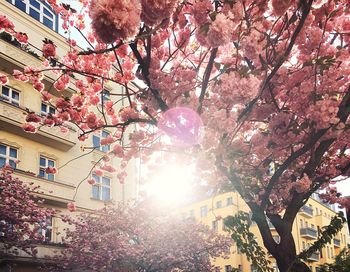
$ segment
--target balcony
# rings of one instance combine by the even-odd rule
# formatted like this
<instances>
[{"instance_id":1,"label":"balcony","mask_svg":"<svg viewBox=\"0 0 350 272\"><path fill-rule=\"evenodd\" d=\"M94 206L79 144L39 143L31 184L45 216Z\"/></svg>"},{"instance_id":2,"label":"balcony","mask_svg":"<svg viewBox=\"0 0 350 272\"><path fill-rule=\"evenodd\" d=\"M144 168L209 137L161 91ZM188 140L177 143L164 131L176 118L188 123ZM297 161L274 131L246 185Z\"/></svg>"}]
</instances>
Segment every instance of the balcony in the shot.
<instances>
[{"instance_id":1,"label":"balcony","mask_svg":"<svg viewBox=\"0 0 350 272\"><path fill-rule=\"evenodd\" d=\"M301 237L308 239L317 239L318 235L318 234L317 230L312 228L306 227L307 228L302 228L300 229L300 233Z\"/></svg>"},{"instance_id":2,"label":"balcony","mask_svg":"<svg viewBox=\"0 0 350 272\"><path fill-rule=\"evenodd\" d=\"M305 216L310 218L313 217L313 208L308 206L303 205L305 206L301 207L300 211L300 215L301 214Z\"/></svg>"},{"instance_id":3,"label":"balcony","mask_svg":"<svg viewBox=\"0 0 350 272\"><path fill-rule=\"evenodd\" d=\"M318 262L320 258L319 255L319 254L320 253L317 252L313 253L309 258L308 256L308 261L314 262Z\"/></svg>"},{"instance_id":4,"label":"balcony","mask_svg":"<svg viewBox=\"0 0 350 272\"><path fill-rule=\"evenodd\" d=\"M341 248L340 247L340 240L338 239L333 239L334 248L335 247Z\"/></svg>"},{"instance_id":5,"label":"balcony","mask_svg":"<svg viewBox=\"0 0 350 272\"><path fill-rule=\"evenodd\" d=\"M75 193L76 186L74 184L57 179L57 178L53 181L42 178L38 176L34 173L29 171L25 171L17 168L14 172L14 175L24 182L28 184L33 183L38 186L40 186L39 191L40 198L44 199L46 204L50 204L55 206L66 207L67 203L71 202Z\"/></svg>"},{"instance_id":6,"label":"balcony","mask_svg":"<svg viewBox=\"0 0 350 272\"><path fill-rule=\"evenodd\" d=\"M59 127L47 128L49 127L41 127L37 133L33 134L24 132L21 127L25 119L26 109L12 104L0 99L0 130L4 130L10 132L37 142L43 143L50 146L66 151L75 145L77 138L76 131L69 129L67 133L62 133Z\"/></svg>"}]
</instances>

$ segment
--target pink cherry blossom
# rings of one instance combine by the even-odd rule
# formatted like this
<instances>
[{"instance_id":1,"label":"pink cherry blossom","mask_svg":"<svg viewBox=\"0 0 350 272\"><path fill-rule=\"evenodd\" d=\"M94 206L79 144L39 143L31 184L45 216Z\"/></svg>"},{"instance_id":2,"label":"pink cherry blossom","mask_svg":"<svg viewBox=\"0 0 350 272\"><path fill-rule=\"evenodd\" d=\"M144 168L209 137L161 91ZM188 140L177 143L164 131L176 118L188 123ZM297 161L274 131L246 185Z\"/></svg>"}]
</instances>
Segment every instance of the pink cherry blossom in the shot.
<instances>
[{"instance_id":1,"label":"pink cherry blossom","mask_svg":"<svg viewBox=\"0 0 350 272\"><path fill-rule=\"evenodd\" d=\"M69 202L67 205L67 209L71 212L77 211L76 210L77 208L75 203L73 202Z\"/></svg>"},{"instance_id":2,"label":"pink cherry blossom","mask_svg":"<svg viewBox=\"0 0 350 272\"><path fill-rule=\"evenodd\" d=\"M0 85L4 85L8 84L9 80L8 81L8 76L3 74L0 74Z\"/></svg>"},{"instance_id":3,"label":"pink cherry blossom","mask_svg":"<svg viewBox=\"0 0 350 272\"><path fill-rule=\"evenodd\" d=\"M31 133L36 133L37 131L37 127L30 123L25 123L22 125L22 129L26 132Z\"/></svg>"},{"instance_id":4,"label":"pink cherry blossom","mask_svg":"<svg viewBox=\"0 0 350 272\"><path fill-rule=\"evenodd\" d=\"M122 0L102 0L98 1L90 0L90 10L89 14L92 21L92 26L101 41L108 43L114 42L116 40L121 38L126 39L134 37L136 35L140 22L141 6L139 0L132 0L128 1Z\"/></svg>"},{"instance_id":5,"label":"pink cherry blossom","mask_svg":"<svg viewBox=\"0 0 350 272\"><path fill-rule=\"evenodd\" d=\"M49 167L46 168L45 171L47 174L56 174L57 173L57 169L54 167L49 166Z\"/></svg>"},{"instance_id":6,"label":"pink cherry blossom","mask_svg":"<svg viewBox=\"0 0 350 272\"><path fill-rule=\"evenodd\" d=\"M42 50L43 54L44 57L46 58L55 57L56 53L56 47L53 43L49 42L44 42Z\"/></svg>"}]
</instances>

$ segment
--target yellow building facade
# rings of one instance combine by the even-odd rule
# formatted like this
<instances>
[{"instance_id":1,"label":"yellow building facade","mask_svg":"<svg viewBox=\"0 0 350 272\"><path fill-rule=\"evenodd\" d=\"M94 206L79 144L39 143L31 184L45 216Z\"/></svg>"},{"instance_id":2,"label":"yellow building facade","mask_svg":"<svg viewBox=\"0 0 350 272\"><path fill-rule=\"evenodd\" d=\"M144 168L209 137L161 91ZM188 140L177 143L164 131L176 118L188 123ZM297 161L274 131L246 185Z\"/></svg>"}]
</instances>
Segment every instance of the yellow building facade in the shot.
<instances>
[{"instance_id":1,"label":"yellow building facade","mask_svg":"<svg viewBox=\"0 0 350 272\"><path fill-rule=\"evenodd\" d=\"M222 234L226 233L223 223L223 219L228 216L236 214L240 211L249 212L249 208L236 192L226 192L191 204L181 208L180 211L183 217L192 217L213 229ZM315 193L298 213L293 225L293 235L297 249L298 254L315 242L318 236L318 230L329 224L331 219L336 214L334 207L324 204ZM348 236L349 236L347 223L345 224L341 232L320 252L311 256L307 263L312 272L317 272L320 265L334 262L334 257L350 242ZM231 247L229 259L218 258L213 262L216 267L216 271L229 272L234 268L238 269L243 272L255 272L254 268L247 259L245 255L240 252L236 245ZM263 243L257 226L253 221L251 227L251 232L254 233L259 244L263 247ZM271 267L278 271L276 262L272 256L267 253L267 257L271 262ZM270 224L270 229L275 240L278 241L279 237L272 224Z\"/></svg>"},{"instance_id":2,"label":"yellow building facade","mask_svg":"<svg viewBox=\"0 0 350 272\"><path fill-rule=\"evenodd\" d=\"M57 56L63 56L69 49L66 39L58 33L59 22L58 16L44 2L37 0L26 1L10 0L0 0L0 14L4 15L14 23L17 31L27 33L30 43L25 47L21 46L2 33L0 39L0 73L9 75L9 84L0 87L0 168L6 163L13 165L14 161L18 160L14 174L22 180L40 186L41 196L45 201L43 205L61 210L62 214L68 213L66 204L74 200L78 211L91 211L101 208L107 203L113 203L135 197L136 193L135 171L133 162L127 167L128 177L124 186L119 183L116 176L106 172L93 187L84 180L91 178L90 171L99 159L109 151L108 146L93 148L99 145L99 141L113 131L98 131L83 143L78 140L78 132L76 128L67 125L67 131L63 133L58 127L50 128L41 127L36 134L25 133L21 128L27 111L31 111L42 115L55 112L55 108L42 102L40 93L29 84L14 80L11 75L14 69L21 70L26 66L37 67L42 67L42 41L46 38L54 42L57 47ZM66 226L59 218L49 218L43 224L47 225L47 230L42 230L45 240L45 244L39 247L38 257L42 258L57 248L57 243L61 242L63 230ZM0 271L32 271L29 264L31 261L27 255L16 258L17 266L12 267L12 260L0 260ZM62 96L69 97L75 92L73 86L58 94L52 86L58 75L51 72L46 72L43 82L46 90L52 94L54 100ZM57 175L46 174L44 170L48 165L59 169ZM113 93L122 92L121 88L114 86L106 86ZM114 160L116 168L120 165Z\"/></svg>"}]
</instances>

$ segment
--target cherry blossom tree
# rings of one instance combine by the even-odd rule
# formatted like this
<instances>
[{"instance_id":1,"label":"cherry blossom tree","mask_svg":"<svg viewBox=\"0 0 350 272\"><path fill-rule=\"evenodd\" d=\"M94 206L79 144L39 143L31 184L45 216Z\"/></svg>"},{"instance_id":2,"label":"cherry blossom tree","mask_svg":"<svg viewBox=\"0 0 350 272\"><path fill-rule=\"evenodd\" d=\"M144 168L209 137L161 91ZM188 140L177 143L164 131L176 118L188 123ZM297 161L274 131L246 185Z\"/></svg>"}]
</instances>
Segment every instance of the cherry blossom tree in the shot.
<instances>
[{"instance_id":1,"label":"cherry blossom tree","mask_svg":"<svg viewBox=\"0 0 350 272\"><path fill-rule=\"evenodd\" d=\"M42 207L41 201L37 195L39 193L38 188L27 184L12 176L12 169L8 167L0 169L0 254L0 258L8 256L15 256L22 251L33 256L35 256L37 252L36 246L41 243L45 237L44 238L37 229L46 227L42 223L46 221L46 219L56 215L56 211L54 210Z\"/></svg>"},{"instance_id":2,"label":"cherry blossom tree","mask_svg":"<svg viewBox=\"0 0 350 272\"><path fill-rule=\"evenodd\" d=\"M60 97L56 102L57 114L44 117L29 115L22 129L34 134L39 126L62 126L68 122L76 126L80 132L79 140L84 141L91 133L104 128L113 128L116 132L103 143L111 145L111 150L95 171L117 172L120 183L125 181L125 168L129 160L142 154L144 158L159 150L185 153L198 165L198 173L213 190L229 185L238 192L248 205L258 226L266 248L276 260L281 271L310 271L304 263L295 263L296 249L291 230L297 213L312 194L320 189L326 190L322 197L330 203L348 204L331 184L349 175L350 164L348 148L350 92L349 79L350 5L348 0L236 0L131 0L80 0L82 7L79 13L69 5L47 0L63 20L63 28L68 32L75 27L90 45L86 51L76 47L76 41L70 39L71 50L63 57L57 57L54 46L46 41L43 46L44 67L27 67L22 71L13 71L15 79L31 83L41 94L44 101L50 103L52 96L42 82L43 73L49 70L58 73L54 88L60 92L72 83L78 92L70 97ZM26 37L16 32L13 25L3 15L0 19L0 30L6 31L22 42L26 42ZM104 87L106 83L123 87L123 92L112 89L110 95L125 102L121 109L118 103L102 99L105 93ZM280 243L275 242L268 226L267 218L271 221L281 238ZM109 164L107 156L120 158L120 167L116 168ZM131 126L136 124L136 129L129 134L124 133ZM3 74L0 78L3 84L8 80ZM124 141L125 135L129 135L130 141Z\"/></svg>"},{"instance_id":3,"label":"cherry blossom tree","mask_svg":"<svg viewBox=\"0 0 350 272\"><path fill-rule=\"evenodd\" d=\"M136 207L128 206L108 207L93 214L84 214L77 218L73 230L68 230L65 240L66 248L61 255L57 256L58 262L58 271L75 269L93 271L138 271L142 272L161 271L213 271L211 260L221 256L225 257L232 244L232 240L226 236L219 235L204 225L196 223L193 219L184 219L173 216L156 215L142 205Z\"/></svg>"}]
</instances>

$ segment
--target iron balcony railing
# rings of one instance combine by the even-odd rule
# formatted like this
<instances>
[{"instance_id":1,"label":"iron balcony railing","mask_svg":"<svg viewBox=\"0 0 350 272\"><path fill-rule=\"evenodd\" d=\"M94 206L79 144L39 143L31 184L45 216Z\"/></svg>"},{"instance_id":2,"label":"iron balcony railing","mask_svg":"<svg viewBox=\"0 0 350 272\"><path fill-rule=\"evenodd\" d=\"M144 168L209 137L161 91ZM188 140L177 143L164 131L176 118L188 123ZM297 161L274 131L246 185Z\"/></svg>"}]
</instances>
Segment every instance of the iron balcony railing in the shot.
<instances>
[{"instance_id":1,"label":"iron balcony railing","mask_svg":"<svg viewBox=\"0 0 350 272\"><path fill-rule=\"evenodd\" d=\"M309 239L316 239L318 237L318 233L317 230L309 227L305 227L300 229L300 233L301 237L303 237Z\"/></svg>"},{"instance_id":2,"label":"iron balcony railing","mask_svg":"<svg viewBox=\"0 0 350 272\"><path fill-rule=\"evenodd\" d=\"M309 206L303 206L300 210L300 212L309 217L313 217L313 208Z\"/></svg>"},{"instance_id":3,"label":"iron balcony railing","mask_svg":"<svg viewBox=\"0 0 350 272\"><path fill-rule=\"evenodd\" d=\"M338 239L333 239L333 243L335 247L340 247L340 240Z\"/></svg>"}]
</instances>

